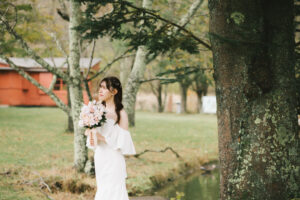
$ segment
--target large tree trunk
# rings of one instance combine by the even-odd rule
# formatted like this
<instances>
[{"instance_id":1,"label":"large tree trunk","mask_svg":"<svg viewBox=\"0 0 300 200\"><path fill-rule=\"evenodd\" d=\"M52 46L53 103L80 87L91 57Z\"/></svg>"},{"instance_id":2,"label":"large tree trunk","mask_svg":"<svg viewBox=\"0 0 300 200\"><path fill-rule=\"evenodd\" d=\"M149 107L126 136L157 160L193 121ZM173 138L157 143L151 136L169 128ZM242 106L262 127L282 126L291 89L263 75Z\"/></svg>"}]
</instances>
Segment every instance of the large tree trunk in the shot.
<instances>
[{"instance_id":1,"label":"large tree trunk","mask_svg":"<svg viewBox=\"0 0 300 200\"><path fill-rule=\"evenodd\" d=\"M299 185L300 181L299 152L299 135L298 131L295 95L294 47L293 22L293 0L268 1L238 0L211 0L209 4L210 14L210 31L214 65L214 77L216 84L217 108L220 164L221 176L220 184L221 190L221 199L241 200L245 199L270 200L276 200L291 199L300 196Z\"/></svg>"},{"instance_id":2,"label":"large tree trunk","mask_svg":"<svg viewBox=\"0 0 300 200\"><path fill-rule=\"evenodd\" d=\"M78 124L80 112L83 100L82 88L81 87L80 68L79 63L80 59L79 44L80 36L77 30L72 29L79 25L81 16L80 3L74 0L70 0L70 4L71 10L69 28L69 41L70 39L69 48L70 54L69 58L70 70L70 76L73 80L70 86L70 96L72 112L73 123L74 131L74 166L76 170L80 172L84 170L85 164L87 160L87 148L85 144L86 138L83 133L84 129L79 127Z\"/></svg>"},{"instance_id":3,"label":"large tree trunk","mask_svg":"<svg viewBox=\"0 0 300 200\"><path fill-rule=\"evenodd\" d=\"M128 115L129 122L129 126L135 126L135 109L136 97L138 90L140 86L139 80L143 78L146 67L146 57L147 51L145 46L139 46L136 55L134 63L133 68L129 76L124 92L124 107ZM153 0L143 0L143 7L149 9L151 9Z\"/></svg>"}]
</instances>

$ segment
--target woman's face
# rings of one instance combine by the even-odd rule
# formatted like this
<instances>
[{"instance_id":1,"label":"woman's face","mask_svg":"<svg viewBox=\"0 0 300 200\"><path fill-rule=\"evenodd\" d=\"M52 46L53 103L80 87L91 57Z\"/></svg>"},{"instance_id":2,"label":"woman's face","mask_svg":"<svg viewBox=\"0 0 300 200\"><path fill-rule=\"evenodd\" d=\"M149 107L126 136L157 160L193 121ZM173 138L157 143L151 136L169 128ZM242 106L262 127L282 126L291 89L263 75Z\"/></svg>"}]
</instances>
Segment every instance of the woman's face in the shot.
<instances>
[{"instance_id":1,"label":"woman's face","mask_svg":"<svg viewBox=\"0 0 300 200\"><path fill-rule=\"evenodd\" d=\"M103 81L100 86L99 91L98 90L99 94L98 99L101 101L106 101L111 98L113 98L113 94L114 95L106 86L106 82L104 81Z\"/></svg>"}]
</instances>

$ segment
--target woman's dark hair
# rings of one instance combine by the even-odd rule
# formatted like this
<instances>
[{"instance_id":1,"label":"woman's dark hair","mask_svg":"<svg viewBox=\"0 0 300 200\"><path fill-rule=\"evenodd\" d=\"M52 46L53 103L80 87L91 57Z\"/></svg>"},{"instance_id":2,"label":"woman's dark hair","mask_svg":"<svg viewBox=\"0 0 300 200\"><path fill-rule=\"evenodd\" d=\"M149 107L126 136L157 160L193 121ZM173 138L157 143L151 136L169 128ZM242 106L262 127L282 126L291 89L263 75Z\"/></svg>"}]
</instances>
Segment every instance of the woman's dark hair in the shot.
<instances>
[{"instance_id":1,"label":"woman's dark hair","mask_svg":"<svg viewBox=\"0 0 300 200\"><path fill-rule=\"evenodd\" d=\"M109 76L104 78L103 78L100 82L98 86L99 88L101 87L101 83L104 81L106 84L107 89L109 89L112 93L113 89L116 89L118 92L114 96L115 110L118 118L117 119L116 124L119 123L120 119L120 110L124 107L122 103L122 86L120 81L117 77L113 76ZM104 101L102 101L102 103L106 108L106 102Z\"/></svg>"}]
</instances>

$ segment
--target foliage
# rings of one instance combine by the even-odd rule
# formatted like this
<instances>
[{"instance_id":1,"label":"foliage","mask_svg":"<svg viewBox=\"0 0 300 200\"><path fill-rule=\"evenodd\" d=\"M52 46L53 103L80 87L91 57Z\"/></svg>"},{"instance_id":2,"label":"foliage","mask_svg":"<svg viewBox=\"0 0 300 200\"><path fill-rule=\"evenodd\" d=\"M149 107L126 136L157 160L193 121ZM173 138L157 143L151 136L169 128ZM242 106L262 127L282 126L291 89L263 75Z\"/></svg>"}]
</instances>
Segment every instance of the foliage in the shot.
<instances>
[{"instance_id":1,"label":"foliage","mask_svg":"<svg viewBox=\"0 0 300 200\"><path fill-rule=\"evenodd\" d=\"M2 0L0 3L0 11L1 19L9 23L19 35L32 46L32 48L42 56L59 56L62 54L56 49L56 45L50 35L50 31L61 33L58 27L54 24L49 26L49 22L53 20L53 16L48 15L42 12L37 6L37 2L33 0L24 1L18 0ZM0 22L0 53L5 54L11 56L20 57L24 57L27 55L24 50L16 41L11 35L7 33L1 21Z\"/></svg>"},{"instance_id":2,"label":"foliage","mask_svg":"<svg viewBox=\"0 0 300 200\"><path fill-rule=\"evenodd\" d=\"M160 53L165 53L170 50L179 48L193 54L199 52L198 47L198 43L194 40L189 35L181 33L175 35L171 33L173 28L169 23L163 22L159 19L158 10L152 10L136 7L133 3L122 0L107 0L103 1L97 0L98 1L86 0L77 0L86 6L83 23L77 28L83 34L83 38L90 40L96 38L108 35L113 39L123 40L127 42L127 44L136 48L141 45L147 46L150 54L158 55Z\"/></svg>"},{"instance_id":3,"label":"foliage","mask_svg":"<svg viewBox=\"0 0 300 200\"><path fill-rule=\"evenodd\" d=\"M184 192L180 192L176 191L176 197L173 197L169 200L182 200L180 199L184 196Z\"/></svg>"},{"instance_id":4,"label":"foliage","mask_svg":"<svg viewBox=\"0 0 300 200\"><path fill-rule=\"evenodd\" d=\"M167 80L163 80L162 79L161 84L168 84L176 82L179 82L186 78L189 75L198 71L199 69L198 67L192 66L189 66L185 67L180 67L173 69L169 69L163 72L157 74L157 76L173 75L173 77Z\"/></svg>"},{"instance_id":5,"label":"foliage","mask_svg":"<svg viewBox=\"0 0 300 200\"><path fill-rule=\"evenodd\" d=\"M191 84L196 85L193 89L200 85L204 86L213 84L212 71L212 56L210 51L201 51L197 54L189 54L188 52L177 49L170 52L168 56L164 55L161 62L165 63L165 67L161 67L160 63L156 64L162 69L155 76L163 76L163 78L169 78L170 80L166 79L160 82L164 84L177 82L181 82L181 84L185 84L187 86ZM194 33L198 35L202 35L204 39L208 39L208 35L206 34L208 31L208 14L207 5L205 1L203 4L195 14L190 20L186 26ZM192 3L191 1L187 1L180 4L171 4L173 3L159 5L165 12L161 13L165 18L170 19L177 18L176 22L180 20L177 13L181 13L182 17L186 12L186 7L190 6Z\"/></svg>"}]
</instances>

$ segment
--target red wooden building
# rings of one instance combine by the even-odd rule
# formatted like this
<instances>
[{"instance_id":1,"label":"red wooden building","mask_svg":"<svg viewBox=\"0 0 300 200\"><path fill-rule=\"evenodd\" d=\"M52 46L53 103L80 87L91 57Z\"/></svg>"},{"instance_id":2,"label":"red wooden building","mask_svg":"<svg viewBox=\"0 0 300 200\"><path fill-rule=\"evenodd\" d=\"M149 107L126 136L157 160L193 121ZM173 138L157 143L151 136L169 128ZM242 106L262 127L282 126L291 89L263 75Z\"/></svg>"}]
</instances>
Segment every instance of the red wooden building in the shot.
<instances>
[{"instance_id":1,"label":"red wooden building","mask_svg":"<svg viewBox=\"0 0 300 200\"><path fill-rule=\"evenodd\" d=\"M53 100L46 94L20 75L7 64L4 60L0 59L0 105L19 106L56 106ZM50 84L52 80L53 74L49 72L33 60L28 58L9 58L12 62L23 69L31 76L39 82L39 83L49 89ZM53 89L54 94L55 94L67 105L67 92L66 85L61 78L57 77L57 79ZM63 71L67 70L66 58L43 58L47 63L53 67L61 68ZM80 58L80 68L82 73L88 69L90 62L90 58ZM94 58L92 62L91 69L99 70L100 60L99 58ZM85 103L89 102L88 101L88 97L85 91L83 93Z\"/></svg>"}]
</instances>

